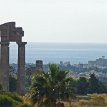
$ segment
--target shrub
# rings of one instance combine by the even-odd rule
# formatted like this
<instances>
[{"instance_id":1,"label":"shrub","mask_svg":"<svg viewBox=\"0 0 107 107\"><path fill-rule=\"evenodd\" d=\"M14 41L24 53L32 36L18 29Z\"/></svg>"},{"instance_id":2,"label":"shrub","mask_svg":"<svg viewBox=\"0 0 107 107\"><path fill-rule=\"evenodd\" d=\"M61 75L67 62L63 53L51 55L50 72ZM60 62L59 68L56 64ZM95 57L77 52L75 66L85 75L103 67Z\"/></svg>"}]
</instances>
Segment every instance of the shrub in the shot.
<instances>
[{"instance_id":1,"label":"shrub","mask_svg":"<svg viewBox=\"0 0 107 107\"><path fill-rule=\"evenodd\" d=\"M8 96L15 100L15 101L22 102L22 99L17 95L19 94L13 93L4 93L4 96L6 94Z\"/></svg>"},{"instance_id":2,"label":"shrub","mask_svg":"<svg viewBox=\"0 0 107 107\"><path fill-rule=\"evenodd\" d=\"M25 104L24 105L22 100L17 94L13 93L9 93L1 92L0 95L0 107L32 107L29 105Z\"/></svg>"},{"instance_id":3,"label":"shrub","mask_svg":"<svg viewBox=\"0 0 107 107\"><path fill-rule=\"evenodd\" d=\"M5 106L7 107L12 106L10 107L14 107L20 103L16 101L10 97L6 95L0 95L0 107L5 107Z\"/></svg>"}]
</instances>

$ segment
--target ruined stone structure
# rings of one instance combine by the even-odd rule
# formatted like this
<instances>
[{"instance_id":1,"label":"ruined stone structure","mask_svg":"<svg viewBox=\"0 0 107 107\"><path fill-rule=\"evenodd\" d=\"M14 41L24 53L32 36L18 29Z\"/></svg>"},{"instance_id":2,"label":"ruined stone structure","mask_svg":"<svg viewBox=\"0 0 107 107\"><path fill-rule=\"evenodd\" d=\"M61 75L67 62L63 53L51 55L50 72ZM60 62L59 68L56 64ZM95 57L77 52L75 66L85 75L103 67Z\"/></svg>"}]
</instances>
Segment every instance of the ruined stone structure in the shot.
<instances>
[{"instance_id":1,"label":"ruined stone structure","mask_svg":"<svg viewBox=\"0 0 107 107\"><path fill-rule=\"evenodd\" d=\"M36 60L36 72L42 72L43 70L43 61L41 60Z\"/></svg>"},{"instance_id":2,"label":"ruined stone structure","mask_svg":"<svg viewBox=\"0 0 107 107\"><path fill-rule=\"evenodd\" d=\"M0 26L0 83L2 84L4 92L5 91L9 91L9 43L12 42L16 42L18 45L18 69L17 84L17 92L21 95L23 95L25 92L24 85L25 87L25 79L24 81L25 75L25 44L28 42L22 42L22 37L24 36L24 32L22 28L23 27L17 27L15 26L15 22L7 22L9 23L5 23L1 25Z\"/></svg>"}]
</instances>

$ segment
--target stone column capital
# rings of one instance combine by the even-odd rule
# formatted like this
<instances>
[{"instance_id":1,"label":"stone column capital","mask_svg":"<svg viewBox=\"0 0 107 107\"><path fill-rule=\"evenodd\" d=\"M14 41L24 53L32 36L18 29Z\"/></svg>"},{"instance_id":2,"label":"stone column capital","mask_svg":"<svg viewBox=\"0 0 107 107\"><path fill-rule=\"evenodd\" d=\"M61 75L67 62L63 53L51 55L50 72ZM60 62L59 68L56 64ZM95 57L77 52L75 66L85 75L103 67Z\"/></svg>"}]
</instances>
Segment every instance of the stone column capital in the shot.
<instances>
[{"instance_id":1,"label":"stone column capital","mask_svg":"<svg viewBox=\"0 0 107 107\"><path fill-rule=\"evenodd\" d=\"M17 42L18 46L24 47L27 43L28 42Z\"/></svg>"},{"instance_id":2,"label":"stone column capital","mask_svg":"<svg viewBox=\"0 0 107 107\"><path fill-rule=\"evenodd\" d=\"M0 44L5 46L9 46L10 43L8 42L0 42Z\"/></svg>"}]
</instances>

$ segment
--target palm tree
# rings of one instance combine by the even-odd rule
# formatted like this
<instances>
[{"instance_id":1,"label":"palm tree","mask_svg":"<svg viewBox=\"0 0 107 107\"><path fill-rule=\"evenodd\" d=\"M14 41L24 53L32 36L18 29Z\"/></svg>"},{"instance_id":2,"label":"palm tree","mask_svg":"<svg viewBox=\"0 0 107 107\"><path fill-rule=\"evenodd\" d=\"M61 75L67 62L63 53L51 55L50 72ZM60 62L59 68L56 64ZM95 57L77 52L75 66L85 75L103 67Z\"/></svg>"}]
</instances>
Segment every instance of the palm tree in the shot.
<instances>
[{"instance_id":1,"label":"palm tree","mask_svg":"<svg viewBox=\"0 0 107 107\"><path fill-rule=\"evenodd\" d=\"M35 105L35 103L40 107L56 107L56 103L57 101L61 102L59 101L67 99L72 95L72 91L71 82L72 82L71 78L67 78L68 71L60 70L58 66L54 64L50 64L49 66L50 70L49 72L43 72L39 74L36 74L33 78L32 82L31 89L30 93L32 101ZM44 105L46 106L41 106Z\"/></svg>"}]
</instances>

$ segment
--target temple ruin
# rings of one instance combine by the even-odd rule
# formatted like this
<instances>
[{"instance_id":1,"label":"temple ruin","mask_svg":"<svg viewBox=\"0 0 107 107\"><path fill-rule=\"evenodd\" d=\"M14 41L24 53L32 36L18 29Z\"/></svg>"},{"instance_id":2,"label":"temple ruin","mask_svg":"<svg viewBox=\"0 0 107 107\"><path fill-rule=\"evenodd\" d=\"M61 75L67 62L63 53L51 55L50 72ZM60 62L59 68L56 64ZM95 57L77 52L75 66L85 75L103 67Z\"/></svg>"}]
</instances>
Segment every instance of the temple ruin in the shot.
<instances>
[{"instance_id":1,"label":"temple ruin","mask_svg":"<svg viewBox=\"0 0 107 107\"><path fill-rule=\"evenodd\" d=\"M4 91L9 91L9 43L12 42L16 42L18 46L18 68L17 83L17 93L21 95L24 95L25 91L25 44L28 42L22 42L22 37L24 36L24 32L22 28L23 27L17 27L15 26L15 22L7 22L9 23L5 23L1 25L0 26L0 82L2 85Z\"/></svg>"}]
</instances>

